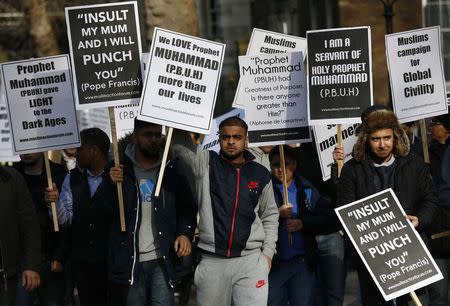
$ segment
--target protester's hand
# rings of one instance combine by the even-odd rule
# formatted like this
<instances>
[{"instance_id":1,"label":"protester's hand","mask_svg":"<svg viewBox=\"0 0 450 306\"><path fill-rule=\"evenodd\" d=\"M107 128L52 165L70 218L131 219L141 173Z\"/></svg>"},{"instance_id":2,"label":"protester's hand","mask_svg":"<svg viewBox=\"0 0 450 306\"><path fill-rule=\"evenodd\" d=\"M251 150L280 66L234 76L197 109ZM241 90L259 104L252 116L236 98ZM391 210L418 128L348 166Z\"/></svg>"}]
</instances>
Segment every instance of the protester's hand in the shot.
<instances>
[{"instance_id":1,"label":"protester's hand","mask_svg":"<svg viewBox=\"0 0 450 306\"><path fill-rule=\"evenodd\" d=\"M54 203L58 203L59 193L55 183L53 183L53 188L51 189L47 187L44 194L44 198L45 202L49 205L53 202Z\"/></svg>"},{"instance_id":2,"label":"protester's hand","mask_svg":"<svg viewBox=\"0 0 450 306\"><path fill-rule=\"evenodd\" d=\"M417 216L407 215L406 214L406 219L407 219L411 222L415 229L416 228L419 226L419 220Z\"/></svg>"},{"instance_id":3,"label":"protester's hand","mask_svg":"<svg viewBox=\"0 0 450 306\"><path fill-rule=\"evenodd\" d=\"M57 261L58 260L55 260L51 261L51 263L50 268L52 272L60 273L63 272L64 268L61 262Z\"/></svg>"},{"instance_id":4,"label":"protester's hand","mask_svg":"<svg viewBox=\"0 0 450 306\"><path fill-rule=\"evenodd\" d=\"M271 270L272 262L271 258L266 255L263 254L263 256L267 262L269 268L269 272Z\"/></svg>"},{"instance_id":5,"label":"protester's hand","mask_svg":"<svg viewBox=\"0 0 450 306\"><path fill-rule=\"evenodd\" d=\"M303 227L303 223L301 219L288 219L286 222L286 228L287 232L295 232L301 230Z\"/></svg>"},{"instance_id":6,"label":"protester's hand","mask_svg":"<svg viewBox=\"0 0 450 306\"><path fill-rule=\"evenodd\" d=\"M343 147L335 147L335 148L332 153L333 158L334 162L337 162L339 160L344 160L345 158L345 152Z\"/></svg>"},{"instance_id":7,"label":"protester's hand","mask_svg":"<svg viewBox=\"0 0 450 306\"><path fill-rule=\"evenodd\" d=\"M39 273L36 272L31 270L24 270L22 274L22 286L29 292L30 292L39 286L40 282L40 277Z\"/></svg>"},{"instance_id":8,"label":"protester's hand","mask_svg":"<svg viewBox=\"0 0 450 306\"><path fill-rule=\"evenodd\" d=\"M123 182L123 166L121 165L117 166L115 166L110 169L110 177L113 183L117 184L119 182Z\"/></svg>"},{"instance_id":9,"label":"protester's hand","mask_svg":"<svg viewBox=\"0 0 450 306\"><path fill-rule=\"evenodd\" d=\"M177 237L174 243L174 250L176 253L178 257L182 257L187 256L191 253L191 243L188 237L184 235L181 235Z\"/></svg>"},{"instance_id":10,"label":"protester's hand","mask_svg":"<svg viewBox=\"0 0 450 306\"><path fill-rule=\"evenodd\" d=\"M290 218L292 213L292 204L288 203L287 205L283 205L279 207L279 212L280 218Z\"/></svg>"}]
</instances>

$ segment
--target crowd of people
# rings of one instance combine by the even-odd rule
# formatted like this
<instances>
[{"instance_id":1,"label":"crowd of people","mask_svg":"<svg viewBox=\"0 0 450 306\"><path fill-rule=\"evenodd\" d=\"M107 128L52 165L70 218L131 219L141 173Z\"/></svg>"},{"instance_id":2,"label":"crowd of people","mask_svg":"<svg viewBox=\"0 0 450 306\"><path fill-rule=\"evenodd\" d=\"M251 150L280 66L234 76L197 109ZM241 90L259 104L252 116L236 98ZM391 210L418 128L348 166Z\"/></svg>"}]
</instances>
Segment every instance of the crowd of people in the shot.
<instances>
[{"instance_id":1,"label":"crowd of people","mask_svg":"<svg viewBox=\"0 0 450 306\"><path fill-rule=\"evenodd\" d=\"M430 165L423 162L422 140L416 136L414 123L400 124L394 113L381 106L374 106L363 112L351 160L345 164L339 177L337 162L345 159L346 152L339 146L333 150L332 178L323 182L315 143L247 149L247 123L238 117L226 118L219 125L220 152L202 150L198 135L180 131L174 131L168 162L162 164L162 154L165 142L161 126L135 119L133 132L119 142L120 165L116 167L111 158L110 139L104 131L94 127L80 131L81 147L62 151L59 163L50 163L54 185L48 188L43 153L20 155L21 161L10 167L0 166L0 306L45 306L74 305L74 287L81 306L116 306L175 305L174 291L180 292L179 305L187 305L192 282L196 290L196 305L336 306L343 305L346 274L349 267L357 270L361 305L394 305L385 301L361 260L343 232L333 209L389 188L393 189L406 213L405 217L425 240L445 278L425 288L431 305L449 305L450 238L429 239L431 234L448 230L450 226L450 144L448 115L430 120ZM122 184L126 230L121 230L117 185ZM55 202L60 231L54 231L50 205ZM159 196L154 195L161 167L165 169ZM407 305L409 297L403 296L394 300L396 305Z\"/></svg>"}]
</instances>

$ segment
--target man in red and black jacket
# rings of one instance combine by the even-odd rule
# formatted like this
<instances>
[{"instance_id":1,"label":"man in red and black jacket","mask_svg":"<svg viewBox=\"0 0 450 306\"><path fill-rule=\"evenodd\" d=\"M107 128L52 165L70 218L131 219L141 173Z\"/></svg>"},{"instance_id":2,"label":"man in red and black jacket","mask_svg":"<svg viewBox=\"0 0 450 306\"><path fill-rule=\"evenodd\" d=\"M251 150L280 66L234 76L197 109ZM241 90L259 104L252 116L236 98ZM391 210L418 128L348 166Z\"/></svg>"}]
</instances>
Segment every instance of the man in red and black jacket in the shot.
<instances>
[{"instance_id":1,"label":"man in red and black jacket","mask_svg":"<svg viewBox=\"0 0 450 306\"><path fill-rule=\"evenodd\" d=\"M211 301L218 305L263 305L267 304L268 288L268 276L272 258L275 253L278 228L278 209L275 202L270 173L265 167L255 162L252 154L245 150L247 135L247 123L238 117L229 117L219 124L220 153L202 150L200 146L194 146L186 134L175 135L173 149L183 162L188 170L192 190L196 190L197 202L199 206L199 242L198 247L202 253L202 258L195 272L194 281L197 287L197 306L211 305Z\"/></svg>"}]
</instances>

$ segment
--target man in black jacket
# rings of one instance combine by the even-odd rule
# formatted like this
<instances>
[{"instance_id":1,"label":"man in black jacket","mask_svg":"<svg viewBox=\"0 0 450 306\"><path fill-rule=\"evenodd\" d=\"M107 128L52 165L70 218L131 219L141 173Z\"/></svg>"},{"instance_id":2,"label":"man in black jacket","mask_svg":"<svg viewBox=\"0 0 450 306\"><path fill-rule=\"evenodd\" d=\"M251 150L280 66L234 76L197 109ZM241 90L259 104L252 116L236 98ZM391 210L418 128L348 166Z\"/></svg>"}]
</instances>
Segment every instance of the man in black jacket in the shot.
<instances>
[{"instance_id":1,"label":"man in black jacket","mask_svg":"<svg viewBox=\"0 0 450 306\"><path fill-rule=\"evenodd\" d=\"M114 191L106 167L108 160L108 153L110 145L109 139L105 132L97 128L84 129L80 134L81 147L77 148L76 154L79 168L74 168L64 180L59 197L56 188L46 195L49 200L58 202L57 208L58 220L63 226L71 225L71 241L70 248L73 266L73 272L80 300L82 306L99 306L106 305L107 299L107 277L106 262L108 242L112 211L112 195Z\"/></svg>"},{"instance_id":2,"label":"man in black jacket","mask_svg":"<svg viewBox=\"0 0 450 306\"><path fill-rule=\"evenodd\" d=\"M44 157L43 153L20 154L21 161L14 164L14 168L20 172L23 176L31 193L35 208L38 215L41 235L41 246L42 260L40 272L41 278L41 283L37 291L41 305L51 305L55 306L63 304L64 293L64 277L63 270L64 258L67 252L67 231L63 229L57 232L54 231L53 224L48 212L48 207L49 203L45 201L45 191L47 187L47 175L44 164ZM59 190L66 174L65 168L50 161L51 174L55 185ZM17 302L19 305L30 306L34 304L35 295L25 290L23 286L18 286Z\"/></svg>"},{"instance_id":3,"label":"man in black jacket","mask_svg":"<svg viewBox=\"0 0 450 306\"><path fill-rule=\"evenodd\" d=\"M30 193L23 178L15 169L4 167L0 167L0 192L1 196L0 213L0 305L5 306L15 306L16 288L21 266L23 270L21 277L22 284L26 290L31 291L38 287L40 282L40 278L39 273L41 260L39 224Z\"/></svg>"},{"instance_id":4,"label":"man in black jacket","mask_svg":"<svg viewBox=\"0 0 450 306\"><path fill-rule=\"evenodd\" d=\"M428 169L422 160L413 155L409 154L409 142L394 113L386 110L375 110L364 119L353 153L355 158L346 163L343 168L338 187L337 206L344 205L388 188L393 189L406 213L406 217L422 235L431 226L437 207L437 200L436 191ZM359 262L357 267L361 291L363 305L387 305L374 283L361 261L354 256L353 259ZM396 300L398 306L405 302L401 298Z\"/></svg>"},{"instance_id":5,"label":"man in black jacket","mask_svg":"<svg viewBox=\"0 0 450 306\"><path fill-rule=\"evenodd\" d=\"M196 209L188 183L176 160L169 161L166 165L161 165L163 143L161 126L136 119L133 133L131 138L132 142L127 145L121 160L124 166L111 168L110 175L114 182L123 181L124 201L127 231L121 233L118 223L119 216L116 209L113 217L115 226L111 228L109 255L109 273L111 305L143 306L148 305L174 305L174 299L173 290L174 266L176 258L189 255L191 251L191 243L196 221ZM160 196L155 198L154 193L160 169L163 166L165 170Z\"/></svg>"}]
</instances>

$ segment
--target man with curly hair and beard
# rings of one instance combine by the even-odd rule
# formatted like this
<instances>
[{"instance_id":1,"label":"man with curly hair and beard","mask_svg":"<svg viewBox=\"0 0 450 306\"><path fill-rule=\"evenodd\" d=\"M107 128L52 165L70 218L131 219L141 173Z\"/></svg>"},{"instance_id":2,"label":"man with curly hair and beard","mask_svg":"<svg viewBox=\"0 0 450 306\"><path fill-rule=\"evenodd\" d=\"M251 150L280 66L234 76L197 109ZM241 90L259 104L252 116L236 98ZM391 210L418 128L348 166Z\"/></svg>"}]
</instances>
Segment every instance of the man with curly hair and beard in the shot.
<instances>
[{"instance_id":1,"label":"man with curly hair and beard","mask_svg":"<svg viewBox=\"0 0 450 306\"><path fill-rule=\"evenodd\" d=\"M394 113L387 110L376 110L367 115L363 123L353 150L353 158L344 165L338 186L337 207L363 198L388 188L393 189L406 213L406 217L425 240L425 233L432 223L437 209L437 194L427 166L421 159L409 153L409 142L407 136L401 127ZM354 251L350 256L356 263L363 305L391 305L391 302L385 302L365 267ZM396 305L407 305L408 299L404 296L397 299Z\"/></svg>"}]
</instances>

